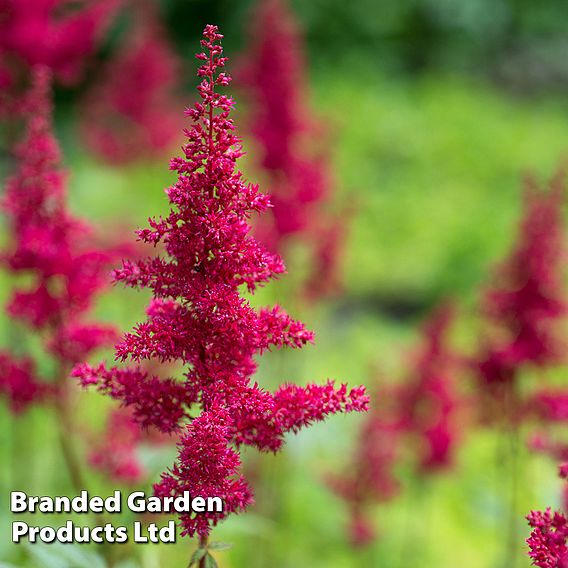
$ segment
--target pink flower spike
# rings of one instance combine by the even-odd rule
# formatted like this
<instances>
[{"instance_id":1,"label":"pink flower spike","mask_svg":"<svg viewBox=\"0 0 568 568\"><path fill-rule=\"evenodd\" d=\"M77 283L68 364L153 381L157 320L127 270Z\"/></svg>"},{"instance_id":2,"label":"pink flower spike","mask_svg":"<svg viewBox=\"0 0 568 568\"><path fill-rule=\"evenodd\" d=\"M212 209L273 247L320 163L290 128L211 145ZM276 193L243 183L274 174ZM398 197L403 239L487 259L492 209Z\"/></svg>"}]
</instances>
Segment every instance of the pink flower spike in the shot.
<instances>
[{"instance_id":1,"label":"pink flower spike","mask_svg":"<svg viewBox=\"0 0 568 568\"><path fill-rule=\"evenodd\" d=\"M44 401L52 393L47 385L41 382L37 377L33 360L29 358L15 359L10 354L2 352L0 355L0 392L6 397L13 412L18 413L24 411L29 405Z\"/></svg>"},{"instance_id":2,"label":"pink flower spike","mask_svg":"<svg viewBox=\"0 0 568 568\"><path fill-rule=\"evenodd\" d=\"M250 45L243 59L240 72L250 100L250 131L260 151L256 162L269 179L272 207L269 214L259 220L255 231L259 238L270 250L283 253L295 237L307 245L310 261L310 273L304 287L304 292L310 300L334 293L340 287L339 260L345 235L345 214L340 217L331 212L332 179L328 149L321 146L321 140L327 138L324 134L328 128L324 122L314 118L316 113L309 106L302 37L292 9L287 0L257 0L251 20Z\"/></svg>"},{"instance_id":3,"label":"pink flower spike","mask_svg":"<svg viewBox=\"0 0 568 568\"><path fill-rule=\"evenodd\" d=\"M534 565L540 568L568 568L568 549L567 545L568 529L568 523L566 517L562 514L548 509L544 512L538 511L532 511L527 517L529 524L533 529L530 536L526 541L530 549L529 553Z\"/></svg>"},{"instance_id":4,"label":"pink flower spike","mask_svg":"<svg viewBox=\"0 0 568 568\"><path fill-rule=\"evenodd\" d=\"M225 510L198 515L180 514L182 534L206 536L227 515L245 510L252 502L252 491L240 471L240 448L244 445L275 452L282 446L286 432L295 432L336 412L365 411L369 402L362 387L348 389L346 385L284 385L273 394L253 381L258 356L271 347L300 347L313 340L313 334L278 307L256 310L245 297L243 287L252 292L284 272L283 261L268 251L251 235L250 214L264 211L269 203L255 184L246 183L236 165L243 152L231 114L234 104L231 98L217 91L229 84L218 28L208 25L201 40L199 99L186 113L191 125L187 130L183 156L172 160L170 166L178 175L177 181L166 190L171 210L166 217L149 220L149 228L138 230L140 240L157 248L158 255L135 262L126 262L115 273L115 280L134 288L148 288L153 294L144 319L116 344L115 357L121 364L114 367L79 365L73 373L84 386L93 386L131 409L135 420L144 427L150 426L179 435L178 459L155 486L155 494L163 497L183 494L184 490L205 497L219 497L225 501ZM161 378L142 369L141 365L163 366L184 366L183 378Z\"/></svg>"},{"instance_id":5,"label":"pink flower spike","mask_svg":"<svg viewBox=\"0 0 568 568\"><path fill-rule=\"evenodd\" d=\"M5 383L4 393L9 397L21 399L16 409L22 409L24 398L28 403L49 391L59 390L73 365L81 361L95 350L112 344L116 336L114 329L107 325L86 321L88 313L101 290L109 284L109 264L114 260L116 251L98 246L89 225L71 215L67 207L66 174L60 167L61 154L53 132L51 96L52 73L46 67L33 67L31 85L20 102L20 110L25 123L23 139L14 149L16 164L14 172L7 180L1 205L7 221L8 237L2 257L2 265L13 274L23 276L8 298L7 313L17 322L27 328L27 333L40 337L45 352L52 358L55 372L52 377L53 389L43 386L33 371L32 359L11 357L12 365L4 359ZM19 387L14 391L16 377Z\"/></svg>"},{"instance_id":6,"label":"pink flower spike","mask_svg":"<svg viewBox=\"0 0 568 568\"><path fill-rule=\"evenodd\" d=\"M99 157L112 164L121 164L161 156L175 145L179 135L177 120L179 109L183 108L178 98L179 81L181 64L160 23L157 11L152 2L132 0L130 13L132 17L131 28L126 33L126 38L114 57L103 70L100 80L95 83L83 102L81 116L80 130L87 147Z\"/></svg>"},{"instance_id":7,"label":"pink flower spike","mask_svg":"<svg viewBox=\"0 0 568 568\"><path fill-rule=\"evenodd\" d=\"M483 310L490 325L488 337L485 341L477 365L482 386L491 391L514 382L519 369L526 365L543 367L562 362L564 358L565 347L558 325L568 312L568 304L564 292L564 269L566 250L562 205L565 197L564 172L560 170L551 181L547 190L540 190L532 179L527 179L524 206L524 214L519 230L518 242L509 257L495 273L492 284L485 292L483 300Z\"/></svg>"},{"instance_id":8,"label":"pink flower spike","mask_svg":"<svg viewBox=\"0 0 568 568\"><path fill-rule=\"evenodd\" d=\"M101 35L105 32L120 4L120 0L77 0L73 10L65 10L69 2L65 0L4 0L0 8L0 55L13 58L29 67L44 66L48 68L62 81L69 84L75 83L80 77L88 57L92 54Z\"/></svg>"}]
</instances>

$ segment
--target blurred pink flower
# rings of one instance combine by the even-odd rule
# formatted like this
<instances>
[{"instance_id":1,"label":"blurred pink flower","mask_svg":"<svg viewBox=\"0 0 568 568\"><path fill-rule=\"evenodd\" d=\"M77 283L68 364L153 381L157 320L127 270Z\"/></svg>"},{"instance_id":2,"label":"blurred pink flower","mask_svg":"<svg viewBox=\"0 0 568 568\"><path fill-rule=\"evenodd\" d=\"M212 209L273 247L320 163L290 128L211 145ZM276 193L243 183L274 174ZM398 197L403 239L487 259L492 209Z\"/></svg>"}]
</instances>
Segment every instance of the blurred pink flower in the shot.
<instances>
[{"instance_id":1,"label":"blurred pink flower","mask_svg":"<svg viewBox=\"0 0 568 568\"><path fill-rule=\"evenodd\" d=\"M376 537L375 529L371 520L368 516L362 513L355 508L351 516L351 523L349 528L350 540L353 545L357 547L364 547L371 543Z\"/></svg>"},{"instance_id":2,"label":"blurred pink flower","mask_svg":"<svg viewBox=\"0 0 568 568\"><path fill-rule=\"evenodd\" d=\"M567 305L563 289L563 268L566 257L565 235L562 208L564 197L563 172L552 181L550 191L540 191L529 181L525 197L525 213L521 224L518 244L509 257L495 274L493 286L486 290L484 306L488 318L504 331L505 340L490 346L487 358L480 366L482 375L487 383L498 382L508 379L510 371L523 364L530 363L542 366L563 360L563 343L553 327L557 320L567 313Z\"/></svg>"},{"instance_id":3,"label":"blurred pink flower","mask_svg":"<svg viewBox=\"0 0 568 568\"><path fill-rule=\"evenodd\" d=\"M354 546L362 546L370 543L375 537L375 530L371 521L364 511L375 504L386 502L394 498L400 492L400 484L395 470L401 458L403 427L400 421L399 408L401 391L397 388L383 388L372 400L370 410L358 435L354 454L349 468L342 475L330 475L328 481L331 489L347 503L350 516L349 534L351 542Z\"/></svg>"},{"instance_id":4,"label":"blurred pink flower","mask_svg":"<svg viewBox=\"0 0 568 568\"><path fill-rule=\"evenodd\" d=\"M100 438L94 442L94 447L90 452L88 458L89 463L94 469L103 473L111 480L132 485L142 482L146 473L138 458L137 452L143 437L143 434L138 424L129 413L123 409L115 409L108 416L105 430Z\"/></svg>"},{"instance_id":5,"label":"blurred pink flower","mask_svg":"<svg viewBox=\"0 0 568 568\"><path fill-rule=\"evenodd\" d=\"M106 161L117 164L161 155L170 148L179 136L178 119L179 111L183 106L177 95L181 73L181 64L158 19L157 8L148 0L131 0L130 5L133 22L122 45L118 47L117 52L104 70L101 79L95 82L83 103L80 120L81 133L89 149Z\"/></svg>"},{"instance_id":6,"label":"blurred pink flower","mask_svg":"<svg viewBox=\"0 0 568 568\"><path fill-rule=\"evenodd\" d=\"M408 431L415 435L418 442L419 458L422 468L427 470L445 467L452 463L454 452L459 442L458 427L458 414L460 406L454 383L454 374L457 368L457 358L447 344L447 334L454 318L453 306L446 304L437 309L430 317L423 327L423 342L414 367L409 370L410 376L406 388L403 412L406 416Z\"/></svg>"},{"instance_id":7,"label":"blurred pink flower","mask_svg":"<svg viewBox=\"0 0 568 568\"><path fill-rule=\"evenodd\" d=\"M62 81L69 84L76 82L84 68L88 58L93 52L99 39L105 32L121 0L0 0L0 59L18 64L23 64L28 68L40 65L47 67ZM9 67L3 67L5 75L4 84L12 84Z\"/></svg>"},{"instance_id":8,"label":"blurred pink flower","mask_svg":"<svg viewBox=\"0 0 568 568\"><path fill-rule=\"evenodd\" d=\"M367 544L375 538L375 532L367 510L376 504L385 502L397 496L401 488L396 468L408 457L416 458L423 473L449 466L452 462L454 452L460 441L461 436L458 432L458 414L461 410L461 402L455 390L453 376L457 367L458 359L448 345L447 334L454 318L454 308L449 304L444 304L433 313L423 327L423 338L417 354L412 360L404 381L388 387L375 388L376 395L371 398L370 410L358 435L351 466L342 476L333 475L329 477L329 485L348 505L350 517L349 533L352 544L358 546Z\"/></svg>"},{"instance_id":9,"label":"blurred pink flower","mask_svg":"<svg viewBox=\"0 0 568 568\"><path fill-rule=\"evenodd\" d=\"M556 461L568 461L568 444L558 440L548 432L535 432L528 438L528 448L532 451L545 454Z\"/></svg>"},{"instance_id":10,"label":"blurred pink flower","mask_svg":"<svg viewBox=\"0 0 568 568\"><path fill-rule=\"evenodd\" d=\"M489 326L489 332L483 341L480 355L476 364L481 385L499 407L508 399L520 369L528 365L545 367L565 361L565 342L558 325L567 314L568 306L564 289L564 269L566 258L566 244L562 208L564 197L563 171L559 171L555 178L551 181L549 190L539 190L531 179L527 181L523 216L520 227L518 241L509 257L494 274L492 284L484 292L483 307Z\"/></svg>"},{"instance_id":11,"label":"blurred pink flower","mask_svg":"<svg viewBox=\"0 0 568 568\"><path fill-rule=\"evenodd\" d=\"M243 59L241 73L250 98L251 132L258 146L259 158L258 165L266 172L271 194L272 214L260 221L257 230L258 237L273 251L282 252L289 237L297 237L310 247L313 269L305 286L308 297L316 297L336 291L339 286L338 261L344 236L346 220L332 217L329 212L332 185L327 153L323 151L320 142L325 136L325 126L314 119L314 113L306 104L306 85L302 41L293 13L285 0L261 0L253 16L254 25L250 35L253 39L246 55Z\"/></svg>"},{"instance_id":12,"label":"blurred pink flower","mask_svg":"<svg viewBox=\"0 0 568 568\"><path fill-rule=\"evenodd\" d=\"M26 409L29 405L42 400L49 394L49 387L38 379L36 372L34 361L28 357L17 358L8 352L0 351L0 392L4 394L9 402L11 409L14 413L19 413Z\"/></svg>"},{"instance_id":13,"label":"blurred pink flower","mask_svg":"<svg viewBox=\"0 0 568 568\"><path fill-rule=\"evenodd\" d=\"M564 390L554 389L548 389L537 392L531 400L530 403L540 418L548 422L562 422L568 420L568 392Z\"/></svg>"},{"instance_id":14,"label":"blurred pink flower","mask_svg":"<svg viewBox=\"0 0 568 568\"><path fill-rule=\"evenodd\" d=\"M59 167L60 152L52 131L50 96L51 73L45 68L33 68L33 86L22 102L22 112L28 122L25 137L15 150L17 165L15 173L7 180L2 205L8 221L9 240L1 259L11 273L25 275L26 279L13 290L7 309L10 316L28 327L31 333L41 336L45 343L45 348L58 363L61 380L72 366L98 348L113 341L116 336L112 327L84 320L95 297L107 283L107 270L115 252L96 247L88 226L71 215L66 207L65 174ZM7 378L0 378L0 384L6 385ZM4 366L2 370L9 373L10 366ZM5 392L8 396L14 395L8 388ZM37 395L45 391L37 388Z\"/></svg>"}]
</instances>

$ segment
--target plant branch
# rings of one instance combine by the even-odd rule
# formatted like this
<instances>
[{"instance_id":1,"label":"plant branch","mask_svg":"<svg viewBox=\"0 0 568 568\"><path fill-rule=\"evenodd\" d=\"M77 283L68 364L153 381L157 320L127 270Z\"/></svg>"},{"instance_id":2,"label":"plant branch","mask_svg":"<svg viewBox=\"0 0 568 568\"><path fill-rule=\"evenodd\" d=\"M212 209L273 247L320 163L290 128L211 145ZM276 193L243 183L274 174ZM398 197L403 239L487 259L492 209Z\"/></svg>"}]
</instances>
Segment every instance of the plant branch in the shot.
<instances>
[{"instance_id":1,"label":"plant branch","mask_svg":"<svg viewBox=\"0 0 568 568\"><path fill-rule=\"evenodd\" d=\"M73 422L71 414L69 385L67 379L67 374L64 368L59 370L57 383L59 391L55 399L55 409L58 413L57 420L59 442L71 483L75 492L78 494L86 487L78 457L70 435L73 431Z\"/></svg>"},{"instance_id":2,"label":"plant branch","mask_svg":"<svg viewBox=\"0 0 568 568\"><path fill-rule=\"evenodd\" d=\"M208 536L204 535L200 537L199 545L201 549L202 548L207 549L208 541ZM199 568L207 568L207 566L206 561L207 563L206 555L205 555L200 559L199 564Z\"/></svg>"},{"instance_id":3,"label":"plant branch","mask_svg":"<svg viewBox=\"0 0 568 568\"><path fill-rule=\"evenodd\" d=\"M518 412L517 387L517 383L515 382L507 389L506 396L506 410L505 414L507 423L508 451L508 465L509 487L510 491L509 498L508 536L506 548L506 554L505 565L509 568L516 568L518 557L518 515L519 465L519 426L517 412Z\"/></svg>"}]
</instances>

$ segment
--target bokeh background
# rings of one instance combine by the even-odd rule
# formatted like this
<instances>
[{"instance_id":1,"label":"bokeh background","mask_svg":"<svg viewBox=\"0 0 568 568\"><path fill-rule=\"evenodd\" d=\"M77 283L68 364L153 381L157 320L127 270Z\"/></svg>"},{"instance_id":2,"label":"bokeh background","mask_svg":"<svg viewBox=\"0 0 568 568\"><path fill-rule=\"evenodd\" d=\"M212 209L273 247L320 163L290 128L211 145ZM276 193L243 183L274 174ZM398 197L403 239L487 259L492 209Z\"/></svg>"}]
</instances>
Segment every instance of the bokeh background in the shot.
<instances>
[{"instance_id":1,"label":"bokeh background","mask_svg":"<svg viewBox=\"0 0 568 568\"><path fill-rule=\"evenodd\" d=\"M371 387L380 398L382 386L404 380L419 338L421 323L436 306L451 297L460 315L451 337L457 351L471 355L479 339L477 304L492 267L506 255L516 237L522 202L521 174L531 170L540 181L549 178L568 149L568 31L564 1L531 2L526 0L312 0L289 2L301 31L306 66L306 102L326 127L317 141L329 155L334 191L323 206L339 214L343 227L340 255L340 287L331 295L312 301L301 295L302 277L311 270L306 237L292 238L284 253L290 273L262 292L258 303L280 303L316 332L316 343L300 351L268 354L262 361L258 380L267 387L285 381L321 381L329 377ZM503 461L503 439L495 427L473 426L467 416L459 419L460 440L452 467L428 476L418 474L408 459L394 467L402 488L393 499L371 507L378 537L365 548L350 545L348 507L325 483L330 474L350 471L364 415L339 415L289 438L282 455L246 455L246 466L257 490L257 505L215 529L214 539L232 543L232 548L215 555L220 567L353 567L357 566L463 568L530 566L524 543L530 530L521 517L531 509L558 505L561 493L554 460L521 448L516 551L507 548L510 472ZM82 102L100 78L99 72L120 48L133 14L121 11L94 55L82 80L70 87L59 85L56 91L56 126L69 176L69 197L72 210L86 217L105 235L129 234L149 216L166 211L164 190L174 179L167 166L177 141L153 157L114 165L94 155L81 138ZM19 546L10 544L6 496L11 488L47 495L72 494L57 445L53 411L39 406L15 417L3 403L0 413L1 566L71 568L105 566L97 547ZM225 35L224 48L235 66L249 44L255 3L247 0L160 0L157 13L180 62L179 107L171 109L184 127L183 109L195 100L195 54L203 25L216 22ZM195 543L179 538L176 545L126 547L116 554L120 568L185 567ZM126 330L140 318L148 296L116 287L100 300L96 313ZM79 435L101 431L111 402L93 393L80 393L77 400ZM236 77L233 85L239 128L249 155L243 166L250 180L264 180L254 163L255 141L248 131L247 93ZM172 446L140 447L139 457L149 472L146 490L176 454ZM4 315L0 334L3 346L26 340L25 332ZM118 484L94 470L88 473L91 492L108 495ZM476 386L470 375L462 373L454 377L466 394ZM11 170L10 156L4 147L1 165L3 178ZM7 297L12 281L3 273L0 292ZM550 371L560 383L567 368ZM45 522L36 514L29 521Z\"/></svg>"}]
</instances>

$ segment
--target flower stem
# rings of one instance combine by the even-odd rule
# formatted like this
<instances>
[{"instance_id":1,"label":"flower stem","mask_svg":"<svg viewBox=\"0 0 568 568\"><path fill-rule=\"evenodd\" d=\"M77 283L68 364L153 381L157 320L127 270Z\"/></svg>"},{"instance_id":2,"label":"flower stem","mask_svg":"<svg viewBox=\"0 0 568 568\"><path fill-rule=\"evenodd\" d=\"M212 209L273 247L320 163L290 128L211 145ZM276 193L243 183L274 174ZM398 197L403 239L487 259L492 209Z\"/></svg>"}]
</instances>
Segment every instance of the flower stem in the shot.
<instances>
[{"instance_id":1,"label":"flower stem","mask_svg":"<svg viewBox=\"0 0 568 568\"><path fill-rule=\"evenodd\" d=\"M66 379L65 381L66 374L62 371L59 376L64 378L58 381L60 387L58 395L55 399L55 408L58 413L57 421L59 441L60 446L73 489L78 494L86 487L84 481L79 461L70 435L73 431L72 419L70 409L70 393Z\"/></svg>"},{"instance_id":2,"label":"flower stem","mask_svg":"<svg viewBox=\"0 0 568 568\"><path fill-rule=\"evenodd\" d=\"M200 539L199 546L206 549L208 544L208 535L204 535L200 537ZM206 555L205 555L200 559L199 564L199 568L206 568Z\"/></svg>"},{"instance_id":3,"label":"flower stem","mask_svg":"<svg viewBox=\"0 0 568 568\"><path fill-rule=\"evenodd\" d=\"M509 485L509 504L508 533L507 537L505 565L508 568L515 568L517 564L519 544L518 539L518 501L519 479L519 428L517 412L518 410L518 404L516 388L516 383L513 383L507 392L506 405L507 432L508 444L508 472L507 470Z\"/></svg>"},{"instance_id":4,"label":"flower stem","mask_svg":"<svg viewBox=\"0 0 568 568\"><path fill-rule=\"evenodd\" d=\"M72 433L74 432L71 402L71 393L67 379L68 375L65 368L60 368L58 375L58 385L59 389L58 394L55 398L54 407L57 413L57 423L59 442L63 457L74 492L78 495L87 488L78 456L73 442ZM103 545L103 554L106 560L108 568L112 568L115 564L112 550L108 542ZM95 514L95 521L97 525L102 526L106 525L106 520L102 514Z\"/></svg>"}]
</instances>

